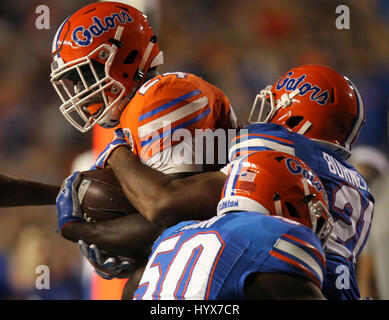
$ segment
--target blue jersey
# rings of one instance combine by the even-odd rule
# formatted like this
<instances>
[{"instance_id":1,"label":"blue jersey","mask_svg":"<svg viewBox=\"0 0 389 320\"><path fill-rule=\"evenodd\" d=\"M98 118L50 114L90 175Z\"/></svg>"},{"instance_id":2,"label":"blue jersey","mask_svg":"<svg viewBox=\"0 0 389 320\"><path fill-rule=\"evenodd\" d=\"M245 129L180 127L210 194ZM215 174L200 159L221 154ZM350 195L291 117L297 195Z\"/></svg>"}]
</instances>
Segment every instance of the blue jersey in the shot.
<instances>
[{"instance_id":1,"label":"blue jersey","mask_svg":"<svg viewBox=\"0 0 389 320\"><path fill-rule=\"evenodd\" d=\"M153 249L141 280L137 289L134 294L134 299L195 299L199 300L206 299L212 300L219 299L244 299L244 282L247 276L252 273L287 273L308 279L321 287L325 270L325 260L320 240L316 236L311 229L296 222L285 218L265 215L253 212L236 212L216 216L206 221L184 221L166 230L154 244Z\"/></svg>"},{"instance_id":2,"label":"blue jersey","mask_svg":"<svg viewBox=\"0 0 389 320\"><path fill-rule=\"evenodd\" d=\"M355 277L355 263L368 238L373 215L374 200L364 179L353 166L348 163L337 154L327 147L292 131L278 124L264 123L258 123L245 126L230 147L229 158L230 162L236 160L242 155L253 152L267 150L273 150L282 151L296 156L301 159L311 167L322 181L328 195L330 212L335 222L333 230L325 250L327 258L327 272L323 286L323 293L329 299L352 299L359 298L359 292ZM347 275L343 282L338 280L343 276L343 270L347 270Z\"/></svg>"}]
</instances>

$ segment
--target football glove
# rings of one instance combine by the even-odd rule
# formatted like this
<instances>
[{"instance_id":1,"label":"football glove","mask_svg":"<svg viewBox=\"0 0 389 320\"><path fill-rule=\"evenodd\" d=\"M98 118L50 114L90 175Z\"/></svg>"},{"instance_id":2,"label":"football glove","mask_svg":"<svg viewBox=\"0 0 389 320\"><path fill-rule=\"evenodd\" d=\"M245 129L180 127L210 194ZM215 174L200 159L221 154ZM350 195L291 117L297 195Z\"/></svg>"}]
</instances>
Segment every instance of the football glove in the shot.
<instances>
[{"instance_id":1,"label":"football glove","mask_svg":"<svg viewBox=\"0 0 389 320\"><path fill-rule=\"evenodd\" d=\"M56 199L56 208L58 216L58 231L62 232L63 227L69 223L76 221L83 221L81 207L78 198L77 193L77 189L80 182L80 173L81 172L77 171L65 179L61 187Z\"/></svg>"},{"instance_id":2,"label":"football glove","mask_svg":"<svg viewBox=\"0 0 389 320\"><path fill-rule=\"evenodd\" d=\"M131 267L129 262L123 258L110 256L105 252L101 250L94 244L88 245L84 240L79 240L78 244L81 252L84 257L86 257L93 267L95 272L101 277L105 279L110 280L114 278L123 276L123 272L130 273L131 271Z\"/></svg>"}]
</instances>

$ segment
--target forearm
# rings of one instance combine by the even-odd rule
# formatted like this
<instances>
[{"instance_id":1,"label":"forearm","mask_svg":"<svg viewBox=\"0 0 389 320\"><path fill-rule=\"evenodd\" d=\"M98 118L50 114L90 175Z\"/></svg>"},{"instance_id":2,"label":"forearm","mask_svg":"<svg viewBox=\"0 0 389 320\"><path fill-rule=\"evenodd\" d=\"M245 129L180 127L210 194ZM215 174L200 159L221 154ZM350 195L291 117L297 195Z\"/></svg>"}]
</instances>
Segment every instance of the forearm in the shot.
<instances>
[{"instance_id":1,"label":"forearm","mask_svg":"<svg viewBox=\"0 0 389 320\"><path fill-rule=\"evenodd\" d=\"M167 226L174 224L180 221L194 219L206 219L216 215L216 207L226 178L224 174L220 172L212 172L197 174L187 178L176 179L151 168L145 165L127 148L121 147L116 150L109 159L108 163L115 173L125 193L129 200L137 209L137 210L149 220L156 223Z\"/></svg>"},{"instance_id":2,"label":"forearm","mask_svg":"<svg viewBox=\"0 0 389 320\"><path fill-rule=\"evenodd\" d=\"M55 205L56 201L56 197L60 188L59 186L52 185L31 181L19 179L0 174L0 207L13 206L44 205Z\"/></svg>"},{"instance_id":3,"label":"forearm","mask_svg":"<svg viewBox=\"0 0 389 320\"><path fill-rule=\"evenodd\" d=\"M168 189L173 178L148 167L141 162L138 157L133 154L127 147L118 147L108 160L108 166L112 168L130 202L134 205L136 209L148 219L153 222L153 218L154 209L160 204L164 194L168 193Z\"/></svg>"},{"instance_id":4,"label":"forearm","mask_svg":"<svg viewBox=\"0 0 389 320\"><path fill-rule=\"evenodd\" d=\"M162 231L161 227L150 222L140 214L133 214L127 216L93 223L87 222L73 222L65 226L62 231L63 237L71 241L76 242L82 240L89 244L95 244L98 248L113 254L127 257L143 259L147 258L153 243Z\"/></svg>"}]
</instances>

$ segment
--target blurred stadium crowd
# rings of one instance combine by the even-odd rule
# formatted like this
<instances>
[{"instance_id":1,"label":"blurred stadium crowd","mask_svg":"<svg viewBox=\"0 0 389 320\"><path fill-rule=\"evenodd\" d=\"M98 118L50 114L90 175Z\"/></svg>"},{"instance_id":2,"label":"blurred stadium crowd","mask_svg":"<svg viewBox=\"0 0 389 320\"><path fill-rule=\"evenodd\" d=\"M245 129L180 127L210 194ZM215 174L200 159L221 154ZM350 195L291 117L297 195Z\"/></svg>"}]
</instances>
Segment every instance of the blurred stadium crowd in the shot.
<instances>
[{"instance_id":1,"label":"blurred stadium crowd","mask_svg":"<svg viewBox=\"0 0 389 320\"><path fill-rule=\"evenodd\" d=\"M382 205L389 196L382 186L386 181L386 158L389 154L387 129L389 93L389 2L384 0L370 0L340 1L349 6L351 14L351 29L337 30L335 9L339 1L329 0L276 0L268 1L198 0L194 1L160 1L150 19L159 36L160 45L165 55L165 64L161 71L183 71L195 73L221 88L228 95L239 119L246 120L257 91L274 82L285 71L295 66L308 63L323 64L349 76L360 90L367 110L367 123L363 129L357 146L370 147L375 149L362 149L361 156L353 158L355 162L370 165L378 175L371 182L378 205L364 262L360 269L361 291L379 299L389 299L389 280L380 278L377 264L389 264L389 253L377 263L375 251L382 250L387 251L389 224ZM81 0L61 1L36 1L14 0L11 5L6 2L0 2L0 171L14 176L58 185L69 174L74 157L91 148L91 134L80 134L66 121L58 110L59 100L49 81L51 43L57 28L65 17L92 1ZM86 299L88 287L81 283L80 256L77 246L65 241L56 232L56 215L54 207L0 208L0 299ZM36 6L46 4L50 10L50 30L38 30L35 26ZM37 265L47 265L50 269L50 290L36 290L35 283L37 276L35 269ZM386 281L386 287L378 288ZM374 225L380 225L377 231Z\"/></svg>"}]
</instances>

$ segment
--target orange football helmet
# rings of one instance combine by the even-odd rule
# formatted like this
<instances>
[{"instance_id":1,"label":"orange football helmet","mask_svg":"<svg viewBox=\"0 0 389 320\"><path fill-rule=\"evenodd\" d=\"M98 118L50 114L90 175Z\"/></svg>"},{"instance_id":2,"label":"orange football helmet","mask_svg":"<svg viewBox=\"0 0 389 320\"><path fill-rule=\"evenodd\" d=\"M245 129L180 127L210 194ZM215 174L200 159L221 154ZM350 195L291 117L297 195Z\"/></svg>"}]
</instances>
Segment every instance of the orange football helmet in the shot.
<instances>
[{"instance_id":1,"label":"orange football helmet","mask_svg":"<svg viewBox=\"0 0 389 320\"><path fill-rule=\"evenodd\" d=\"M365 121L365 112L361 97L355 85L346 77L327 67L318 65L305 65L292 69L279 78L273 86L268 86L257 95L248 122L253 122L254 114L258 113L257 122L268 122L280 124L294 131L328 146L345 158L350 156L352 146L359 134L361 128ZM259 105L259 111L256 110Z\"/></svg>"},{"instance_id":2,"label":"orange football helmet","mask_svg":"<svg viewBox=\"0 0 389 320\"><path fill-rule=\"evenodd\" d=\"M217 210L218 214L236 211L252 211L287 218L298 222L312 229L322 241L324 246L331 232L334 222L328 210L327 194L319 178L303 161L292 155L277 151L262 151L250 154L232 162Z\"/></svg>"},{"instance_id":3,"label":"orange football helmet","mask_svg":"<svg viewBox=\"0 0 389 320\"><path fill-rule=\"evenodd\" d=\"M163 64L163 55L159 48L156 37L153 32L145 15L133 7L117 2L102 2L91 4L79 10L64 21L56 33L52 47L51 81L62 101L60 109L70 123L82 132L86 132L97 123L104 127L115 127L119 122L121 112L136 90L145 82L145 76L149 69Z\"/></svg>"}]
</instances>

